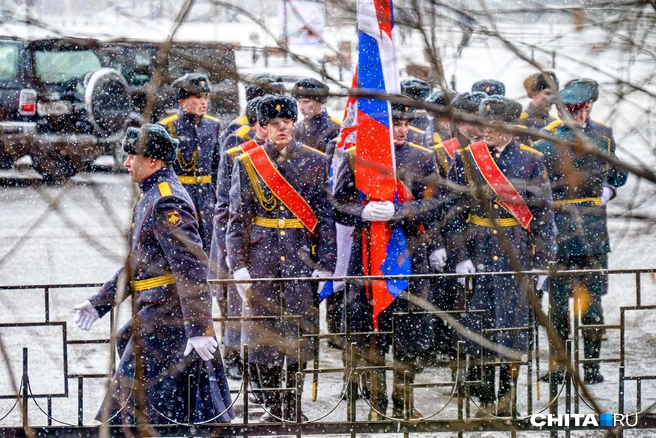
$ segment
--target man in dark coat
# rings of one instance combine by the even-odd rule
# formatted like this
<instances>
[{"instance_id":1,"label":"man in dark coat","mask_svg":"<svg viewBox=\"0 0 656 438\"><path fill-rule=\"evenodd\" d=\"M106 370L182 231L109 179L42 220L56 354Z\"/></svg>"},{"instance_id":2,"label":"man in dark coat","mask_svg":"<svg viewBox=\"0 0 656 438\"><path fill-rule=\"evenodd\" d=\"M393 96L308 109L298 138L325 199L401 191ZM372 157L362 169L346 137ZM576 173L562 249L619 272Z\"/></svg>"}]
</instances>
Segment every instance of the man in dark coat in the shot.
<instances>
[{"instance_id":1,"label":"man in dark coat","mask_svg":"<svg viewBox=\"0 0 656 438\"><path fill-rule=\"evenodd\" d=\"M409 131L407 137L408 142L422 146L426 146L424 137L432 135L432 123L425 110L416 111L415 116L411 121L408 127ZM430 87L428 83L419 79L410 77L402 80L400 85L401 93L412 99L423 102L429 97L430 91Z\"/></svg>"},{"instance_id":2,"label":"man in dark coat","mask_svg":"<svg viewBox=\"0 0 656 438\"><path fill-rule=\"evenodd\" d=\"M334 194L341 221L355 228L348 272L348 276L362 276L366 270L362 260L366 259L367 251L363 254L363 237L368 231L370 222L386 222L400 225L409 249L409 260L413 274L426 274L429 268L429 256L444 246L443 242L431 240L431 236L440 239L439 233L429 233L435 228L437 201L433 196L439 188L430 186L430 180L435 177L436 165L434 152L419 145L412 145L407 141L408 127L415 114L414 108L392 104L396 171L399 181L408 191L413 199L395 204L388 202L363 202L355 183L355 146L346 151L336 150L335 157L336 180ZM394 330L394 335L354 335L350 342L356 342L360 364L385 365L384 356L394 341L394 380L392 396L394 418L403 417L403 405L406 397L412 398L412 394L404 394L403 384L405 371L409 371L411 383L414 377L416 359L428 350L432 341L430 318L411 314L395 318L394 313L423 310L416 302L417 298L428 299L429 285L427 280L412 280L405 291L394 300L378 317L379 331L385 332ZM346 283L346 322L349 333L371 333L373 329L373 308L365 286L360 283ZM377 419L379 414L386 415L388 404L387 388L384 371L372 371L369 376L369 395L372 408L369 418ZM414 409L411 416L417 419L421 415Z\"/></svg>"},{"instance_id":3,"label":"man in dark coat","mask_svg":"<svg viewBox=\"0 0 656 438\"><path fill-rule=\"evenodd\" d=\"M239 129L228 136L224 142L217 177L217 199L215 208L212 243L210 253L210 279L224 279L231 278L226 259L227 255L225 238L229 214L229 194L235 157L244 153L244 148L263 144L266 139L266 132L257 121L257 105L263 97L257 97L248 101L247 115L249 119L249 132L247 136L241 135ZM225 348L224 357L227 375L229 379L241 380L243 371L243 362L241 356L241 322L225 322L224 342ZM242 317L242 301L234 285L230 285L224 290L219 290L216 294L223 314L229 317ZM255 365L251 363L251 378L254 388L259 387L259 382Z\"/></svg>"},{"instance_id":4,"label":"man in dark coat","mask_svg":"<svg viewBox=\"0 0 656 438\"><path fill-rule=\"evenodd\" d=\"M446 211L447 247L457 261L455 273L526 271L534 269L546 269L547 263L555 258L555 240L551 193L545 170L542 154L527 146L521 145L513 135L495 128L484 127L484 140L473 143L457 152L448 179L461 186L470 188L471 193L449 190ZM527 331L529 311L527 297L516 276L510 275L475 277L472 294L468 297L468 310L483 311L482 315L471 312L465 316L464 325L474 333L482 333L485 339L522 354L527 352ZM494 365L476 365L469 370L468 380L481 380L480 384L472 388L472 393L478 395L483 408L477 415L486 415L493 410L496 400L495 392ZM516 123L521 113L521 104L500 96L491 96L481 102L479 112L481 116L508 123ZM496 415L509 417L516 407L512 406L511 387L516 386L519 363L500 365L500 382ZM466 340L466 352L475 360L480 358L488 364L494 355L487 349L482 349L477 342ZM546 278L541 276L538 283L539 289ZM511 358L500 355L505 362ZM510 261L515 256L516 263Z\"/></svg>"},{"instance_id":5,"label":"man in dark coat","mask_svg":"<svg viewBox=\"0 0 656 438\"><path fill-rule=\"evenodd\" d=\"M325 153L329 142L334 139L339 135L341 122L338 120L329 116L324 106L327 100L327 95L329 88L327 84L312 78L307 78L297 81L292 90L291 95L297 100L300 112L304 115L304 120L296 123L294 131L294 137L296 141L311 147Z\"/></svg>"},{"instance_id":6,"label":"man in dark coat","mask_svg":"<svg viewBox=\"0 0 656 438\"><path fill-rule=\"evenodd\" d=\"M178 180L170 164L175 159L177 143L160 125L144 125L141 129L129 128L122 147L128 155L125 164L133 182L140 183L141 195L134 209L128 261L99 292L77 307L76 324L87 331L94 321L106 314L128 296L132 296L133 317L117 334L119 361L104 403L97 416L97 420L114 424L132 424L142 414L149 424L182 423L207 421L228 422L233 418L229 389L220 355L215 354L217 345L214 333L211 309L211 295L207 277L207 259L203 251L198 228L197 213L189 196ZM143 405L139 406L139 391L143 391ZM186 402L190 399L194 401L192 407ZM187 357L194 349L197 354Z\"/></svg>"},{"instance_id":7,"label":"man in dark coat","mask_svg":"<svg viewBox=\"0 0 656 438\"><path fill-rule=\"evenodd\" d=\"M616 189L626 183L627 172L591 154L583 153L576 147L577 135L584 134L588 144L598 148L610 157L615 157L615 145L611 138L606 136L596 128L588 130L588 103L595 98L591 88L581 82L574 82L558 93L576 127L562 125L556 128L553 138L572 142L571 146L556 144L552 141L540 141L534 146L544 154L554 197L555 217L558 233L558 270L608 269L607 255L610 249L605 205L615 196ZM550 297L550 316L561 340L565 342L569 335L570 320L569 315L569 299L573 298L588 305L580 305L583 310L581 317L583 325L599 325L604 323L601 299L608 289L607 275L596 273L555 277ZM585 359L598 359L600 354L602 330L597 329L584 329L583 334ZM599 363L584 363L584 382L590 384L603 382L603 376L599 371ZM564 372L560 368L549 373L561 384L564 379ZM548 382L549 374L542 378Z\"/></svg>"},{"instance_id":8,"label":"man in dark coat","mask_svg":"<svg viewBox=\"0 0 656 438\"><path fill-rule=\"evenodd\" d=\"M173 168L182 184L189 194L199 215L199 229L203 245L203 250L208 254L210 250L214 209L216 194L216 177L220 156L220 145L218 138L221 131L221 124L217 119L207 114L210 85L208 78L202 74L188 74L174 81L173 85L177 90L180 106L176 114L162 120L158 123L167 129L170 135L180 141L177 154L173 164Z\"/></svg>"},{"instance_id":9,"label":"man in dark coat","mask_svg":"<svg viewBox=\"0 0 656 438\"><path fill-rule=\"evenodd\" d=\"M305 364L312 356L312 347L315 343L298 335L315 333L318 323L317 290L310 281L288 283L283 285L272 283L247 283L251 278L328 277L334 271L336 258L334 212L328 198L328 180L322 153L293 140L293 127L297 117L296 101L288 97L273 96L262 99L258 106L258 123L267 130L267 140L263 146L250 149L235 160L230 191L230 213L226 238L228 261L244 304L244 317L270 317L243 323L242 344L249 346L250 360L257 365L261 385L265 388L282 388L283 368L286 362L286 388L296 388L296 373L304 370ZM266 412L262 419L264 423L296 419L295 391L283 393L269 390L265 395Z\"/></svg>"}]
</instances>

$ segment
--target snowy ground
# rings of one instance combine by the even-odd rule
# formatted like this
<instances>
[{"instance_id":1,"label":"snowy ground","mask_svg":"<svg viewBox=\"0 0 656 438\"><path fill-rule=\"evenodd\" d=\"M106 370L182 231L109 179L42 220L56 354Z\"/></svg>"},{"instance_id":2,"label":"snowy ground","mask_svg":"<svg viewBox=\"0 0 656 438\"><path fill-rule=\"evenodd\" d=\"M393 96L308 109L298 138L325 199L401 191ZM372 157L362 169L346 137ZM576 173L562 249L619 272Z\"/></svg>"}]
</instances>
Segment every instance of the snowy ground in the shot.
<instances>
[{"instance_id":1,"label":"snowy ground","mask_svg":"<svg viewBox=\"0 0 656 438\"><path fill-rule=\"evenodd\" d=\"M0 172L0 182L26 177L29 181L16 187L0 186L0 285L87 283L100 283L109 278L121 263L126 251L125 239L136 189L123 174L81 174L64 189L49 188L30 182L33 175L28 171ZM614 126L620 158L654 168L653 143L655 125L652 114L656 101L642 92L628 93L620 105L616 105L617 93L627 91L617 84L617 78L637 80L654 74L654 63L639 56L635 59L621 49L598 53L588 49L605 36L600 32L590 31L567 40L549 37L567 27L537 26L530 34L517 36L522 41L537 44L546 52L534 51L535 59L551 68L551 50L558 50L555 69L562 83L573 77L595 77L602 85L601 99L592 115ZM650 221L626 218L626 211L632 206L634 214L654 218L654 185L632 177L609 207L612 253L609 260L611 269L656 268L656 236ZM10 360L0 362L0 395L14 393L12 382L19 382L21 369L21 347L29 347L30 371L33 393L62 392L64 388L62 369L61 332L58 328L0 328L0 337ZM460 59L453 58L450 40L444 43L444 63L447 76L456 75L458 90L465 90L477 79L496 78L506 82L507 95L527 103L521 80L535 70L495 41L475 39ZM626 328L627 376L656 374L656 311L627 312ZM95 289L53 289L50 304L51 320L67 322L69 339L98 339L108 337L108 320L99 321L89 333L78 330L73 323L73 306L82 301ZM42 292L35 290L0 290L0 323L33 322L43 321L44 305ZM309 389L303 394L305 411L311 419L327 416L328 421L344 421L347 414L344 402L331 413L339 398L341 380L339 375L321 375L318 402L311 403ZM607 324L619 324L621 306L635 305L635 276L618 275L611 278L609 295L603 299ZM104 373L108 370L109 354L107 346L73 346L68 349L69 373ZM416 407L426 416L436 413L435 419L456 418L456 403L450 400L451 390L417 390ZM618 364L604 364L601 369L607 381L590 389L605 412L618 412ZM91 424L104 392L103 379L86 379L84 388L86 424ZM76 423L77 398L72 396L53 401L53 416L62 422ZM421 59L421 42L417 35L399 50L401 68L409 61ZM642 305L656 304L656 276L642 275ZM213 37L229 41L239 38L246 39L252 30L219 25ZM299 77L308 73L306 68L272 59L271 70ZM619 333L611 329L603 348L604 357L619 357ZM322 367L340 367L340 353L322 344ZM656 383L643 382L642 409L656 402ZM248 55L238 53L238 65L244 73L263 70L261 59L254 66ZM417 380L423 382L450 379L447 369L426 370ZM635 411L635 385L627 383L625 411ZM336 29L327 36L331 43L355 36L352 30ZM45 418L33 404L29 413L33 424L46 424ZM542 385L540 401L534 388L534 407L546 406L547 387ZM14 410L0 425L20 425L20 413ZM324 51L311 48L299 48L300 53L319 59ZM524 367L520 376L519 398L525 400L526 378ZM14 402L0 399L0 419L7 413ZM366 418L367 409L363 402L358 402L358 419ZM335 101L329 108L335 116L341 117L341 109ZM146 28L140 36L156 38L155 30ZM471 436L507 436L501 433L480 433ZM74 395L77 382L71 379L69 391ZM602 436L587 432L574 436ZM128 309L122 309L122 320L126 320ZM519 44L529 57L531 50ZM653 81L645 86L654 92ZM350 84L350 77L344 77L343 84ZM541 361L541 370L546 370L546 361ZM633 436L650 436L645 432ZM542 335L541 346L547 345Z\"/></svg>"}]
</instances>

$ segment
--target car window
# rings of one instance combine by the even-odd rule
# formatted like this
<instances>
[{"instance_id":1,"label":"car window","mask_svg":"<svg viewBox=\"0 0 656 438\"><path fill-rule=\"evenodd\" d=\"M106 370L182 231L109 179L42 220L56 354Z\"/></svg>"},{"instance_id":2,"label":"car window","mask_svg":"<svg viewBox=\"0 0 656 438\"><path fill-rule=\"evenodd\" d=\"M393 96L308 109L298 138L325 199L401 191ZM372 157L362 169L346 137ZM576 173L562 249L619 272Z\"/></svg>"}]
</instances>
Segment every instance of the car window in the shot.
<instances>
[{"instance_id":1,"label":"car window","mask_svg":"<svg viewBox=\"0 0 656 438\"><path fill-rule=\"evenodd\" d=\"M101 68L101 63L96 53L89 51L35 51L35 68L37 77L42 81L48 83L63 83L75 79L82 79L88 72Z\"/></svg>"},{"instance_id":2,"label":"car window","mask_svg":"<svg viewBox=\"0 0 656 438\"><path fill-rule=\"evenodd\" d=\"M16 43L0 42L0 81L8 81L13 79L16 77L18 70L18 55L19 47Z\"/></svg>"}]
</instances>

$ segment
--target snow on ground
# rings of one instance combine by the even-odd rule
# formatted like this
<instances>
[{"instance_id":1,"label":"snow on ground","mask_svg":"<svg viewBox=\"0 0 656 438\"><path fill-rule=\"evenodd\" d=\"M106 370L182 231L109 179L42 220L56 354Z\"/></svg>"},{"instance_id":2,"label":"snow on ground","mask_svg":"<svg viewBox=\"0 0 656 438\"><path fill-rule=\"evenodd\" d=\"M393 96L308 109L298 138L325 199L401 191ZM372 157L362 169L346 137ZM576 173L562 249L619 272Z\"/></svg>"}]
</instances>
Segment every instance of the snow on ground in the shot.
<instances>
[{"instance_id":1,"label":"snow on ground","mask_svg":"<svg viewBox=\"0 0 656 438\"><path fill-rule=\"evenodd\" d=\"M115 272L126 252L125 238L136 190L125 175L80 174L63 190L32 184L0 187L0 285L102 283ZM562 84L573 77L587 76L597 79L602 85L601 98L592 116L613 125L620 158L653 169L654 99L644 93L630 92L617 83L617 78L638 81L654 74L654 63L640 55L636 57L620 49L597 53L589 48L604 40L605 33L594 30L564 38L552 37L568 30L568 25L534 25L528 33L507 27L529 59L532 51L523 43L538 44L532 56L546 67L552 68L552 50L557 50L555 70ZM654 186L633 176L609 207L612 251L610 262L611 269L656 268L656 236L650 221L626 218L629 207L635 215L654 217ZM64 392L61 328L0 327L0 336L11 361L0 361L0 395L10 394L20 378L22 347L29 347L32 393ZM527 102L521 82L535 68L514 56L496 40L475 38L459 60L451 56L459 35L445 34L441 44L446 77L456 76L458 91L467 90L476 79L495 78L505 82L508 96ZM631 311L626 313L627 375L655 374L656 311ZM94 288L51 290L51 320L66 322L68 339L98 339L108 337L109 320L98 321L90 332L81 332L74 324L72 307L94 292ZM0 292L0 323L43 321L44 303L42 290L9 290ZM310 402L310 375L303 398L304 409L312 420L326 415L326 421L345 421L345 403L335 408L342 387L340 375L321 375L318 402ZM249 44L251 34L260 31L251 25L241 23L214 25L195 24L182 27L180 39L197 37ZM607 324L619 324L621 307L636 304L634 274L611 276L609 295L603 298ZM108 369L109 355L107 345L71 346L68 350L69 373L104 373ZM456 417L456 405L449 388L416 391L416 407L427 416L443 419ZM605 412L618 412L618 363L601 365L607 382L589 388ZM53 416L60 421L76 424L76 379L68 380L71 396L53 401ZM104 392L103 379L85 379L85 423L91 424ZM399 46L400 66L423 59L418 33L405 45ZM270 58L270 71L295 77L309 74L307 68L276 58ZM642 275L642 305L655 304L656 276ZM248 52L237 52L237 63L242 73L253 73L264 69L262 58L254 64ZM619 331L610 329L602 350L605 357L619 357ZM340 367L341 353L322 344L321 367ZM79 23L75 27L80 32L109 38L113 34L99 23ZM447 369L430 369L418 376L417 382L447 381L451 378ZM326 39L333 47L338 40L354 40L354 29L328 29ZM642 409L656 402L656 383L643 382ZM135 38L161 40L163 26L144 26ZM635 410L636 384L627 383L625 411ZM329 49L305 47L297 51L317 61ZM542 384L540 401L534 388L534 407L546 406L547 386ZM526 398L526 367L521 368L519 392L520 401ZM45 418L33 404L29 411L33 424L45 424ZM14 410L0 425L20 425L20 413ZM8 412L13 402L0 399L0 419ZM339 118L343 111L337 99L328 108ZM363 401L358 402L358 418L365 419L368 411ZM0 178L13 178L28 172L0 172ZM471 436L486 437L508 436L502 433L479 433ZM122 36L131 35L127 26L115 27ZM349 86L351 72L344 72L341 84ZM126 321L130 311L123 305L120 321ZM602 436L588 431L573 436ZM262 36L261 45L272 45L272 41ZM617 94L626 93L622 102L617 106ZM337 69L329 67L329 75L337 77ZM543 359L539 365L543 372L548 365ZM541 333L541 347L546 346L546 337ZM648 436L645 432L626 436ZM653 81L646 86L654 92ZM13 29L4 26L5 35ZM45 410L45 399L38 402Z\"/></svg>"}]
</instances>

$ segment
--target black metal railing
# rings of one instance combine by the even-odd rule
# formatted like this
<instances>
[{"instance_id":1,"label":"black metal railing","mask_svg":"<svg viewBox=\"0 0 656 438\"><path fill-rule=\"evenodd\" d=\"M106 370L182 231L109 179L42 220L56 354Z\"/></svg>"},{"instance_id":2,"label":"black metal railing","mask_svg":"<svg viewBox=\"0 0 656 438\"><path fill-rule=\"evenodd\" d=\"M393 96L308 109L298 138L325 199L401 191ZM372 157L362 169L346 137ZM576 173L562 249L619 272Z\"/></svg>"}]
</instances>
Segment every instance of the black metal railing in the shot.
<instances>
[{"instance_id":1,"label":"black metal railing","mask_svg":"<svg viewBox=\"0 0 656 438\"><path fill-rule=\"evenodd\" d=\"M262 409L249 403L249 394L253 391L249 369L249 347L243 345L244 377L239 388L232 389L234 407L241 403L241 421L228 424L194 424L191 420L185 425L147 425L158 434L232 436L327 434L357 435L363 433L391 433L456 432L461 436L465 433L492 430L510 431L513 436L519 431L551 431L553 436L562 429L568 437L572 430L589 429L593 426L555 424L538 428L531 424L530 415L541 413L558 414L562 408L565 414L594 413L591 402L584 395L579 381L566 371L563 385L551 380L546 404L536 408L532 402L535 391L540 399L540 383L533 375L539 374L539 360L553 360L540 352L535 314L531 311L527 326L502 330L525 330L528 334L528 354L518 360L485 362L484 357L473 358L464 354L464 342L457 341L455 359L438 364L452 368L452 380L412 381L409 371L405 372L402 417L389 416L381 412L376 421L358 417L357 403L358 397L368 404L366 397L362 397L361 376L371 371L394 370L397 365L364 363L356 358L355 337L394 335L394 328L389 332L355 333L350 330L347 317L343 334L302 333L299 328L297 340L299 346L303 338L317 343L323 339L341 337L346 341L342 367L320 367L318 361L306 370L304 374L312 374L316 383L319 375L336 374L343 376L345 387L328 412L303 422L301 391L305 375L299 372L296 379L297 387L282 390L295 393L296 418L291 421L264 424L251 422L249 415ZM30 384L29 346L22 349L22 375L16 393L0 394L0 400L15 400L5 412L0 412L0 435L24 435L28 430L36 436L98 435L106 426L112 434L139 433L139 426L84 425L85 408L92 409L84 403L84 385L86 379L108 379L115 370L105 373L69 373L68 345L113 344L110 339L73 340L68 338L67 321L51 321L52 289L97 288L102 284L81 284L0 286L0 293L22 292L44 293L44 320L29 322L0 322L0 337L3 329L21 327L26 328L55 327L60 330L63 361L63 392L34 393ZM656 310L656 305L644 305L642 275L656 275L656 270L597 270L549 271L550 276L598 273L616 276L635 276L634 304L621 305L619 324L583 325L579 315L575 315L573 335L565 346L571 368L577 372L581 364L594 362L619 364L617 414L627 414L625 395L627 382L635 382L636 386L635 421L613 430L619 433L628 428L656 429L656 416L650 413L656 405L656 400L644 400L643 383L656 380L656 374L627 375L626 312ZM526 402L521 405L527 415L520 416L513 413L510 418L492 416L483 419L473 418L471 407L474 402L469 393L471 386L480 382L467 380L467 371L472 363L496 366L510 364L526 366ZM601 359L581 359L579 346L584 329L601 329L619 331L619 351L608 353ZM432 390L437 388L451 388L441 406L419 419L412 419L416 399L413 395L415 389ZM63 421L53 416L53 400L77 398L77 423ZM455 274L431 274L422 276L368 277L344 277L331 279L360 283L376 280L462 277ZM241 322L283 318L300 323L301 316L281 314L276 316L254 317L217 317L214 322ZM448 311L432 308L414 312L457 320L465 314L475 312L466 307ZM285 279L252 279L251 283L263 282L279 284L282 289L290 282L312 281L314 285L324 279L289 278ZM481 276L514 274L535 277L539 272L519 273L478 273L465 276L474 279ZM30 405L35 406L46 419L40 422L30 416ZM327 421L328 417L341 409L345 415L345 421ZM22 417L20 425L7 419L16 409L20 409ZM442 419L447 407L455 406L455 414ZM512 407L517 405L517 388L512 387ZM69 379L77 380L76 392L69 387ZM113 311L110 320L110 333L115 333ZM218 280L211 283L228 284L232 280ZM399 312L393 319L413 313ZM280 389L262 388L257 391L266 392Z\"/></svg>"}]
</instances>

